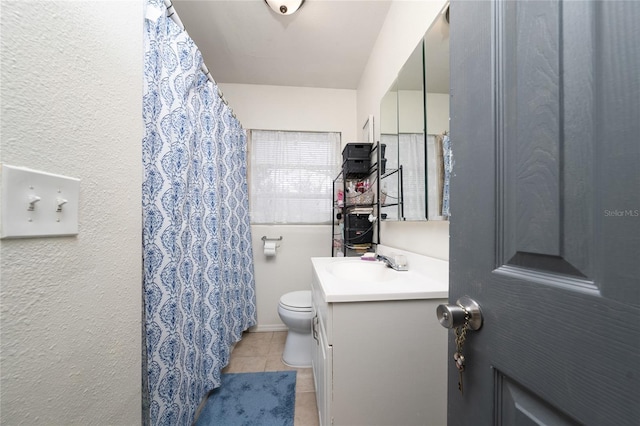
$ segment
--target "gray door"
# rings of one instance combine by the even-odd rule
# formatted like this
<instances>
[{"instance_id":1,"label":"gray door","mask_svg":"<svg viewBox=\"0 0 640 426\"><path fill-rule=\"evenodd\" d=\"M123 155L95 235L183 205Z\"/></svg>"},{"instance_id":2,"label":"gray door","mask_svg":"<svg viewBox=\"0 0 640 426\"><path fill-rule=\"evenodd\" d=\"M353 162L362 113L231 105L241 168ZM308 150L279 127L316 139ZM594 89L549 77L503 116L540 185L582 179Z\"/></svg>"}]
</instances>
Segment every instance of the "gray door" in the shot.
<instances>
[{"instance_id":1,"label":"gray door","mask_svg":"<svg viewBox=\"0 0 640 426\"><path fill-rule=\"evenodd\" d=\"M457 390L458 373L451 358L454 351L453 332L449 341L448 425L640 425L640 1L451 1L451 134L453 157L450 275L450 304L465 294L480 304L485 319L481 330L468 332L465 347L464 396Z\"/></svg>"}]
</instances>

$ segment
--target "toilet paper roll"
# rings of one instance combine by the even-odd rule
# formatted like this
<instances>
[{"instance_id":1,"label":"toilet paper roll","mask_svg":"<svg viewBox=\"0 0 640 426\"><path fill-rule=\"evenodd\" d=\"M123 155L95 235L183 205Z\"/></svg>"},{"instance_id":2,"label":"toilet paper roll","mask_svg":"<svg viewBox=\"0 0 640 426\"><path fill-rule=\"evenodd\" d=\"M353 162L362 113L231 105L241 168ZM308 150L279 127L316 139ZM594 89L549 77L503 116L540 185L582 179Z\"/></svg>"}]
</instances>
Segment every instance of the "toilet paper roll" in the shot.
<instances>
[{"instance_id":1,"label":"toilet paper roll","mask_svg":"<svg viewBox=\"0 0 640 426\"><path fill-rule=\"evenodd\" d=\"M276 242L274 241L265 241L264 244L264 252L265 256L270 257L277 255L276 254Z\"/></svg>"}]
</instances>

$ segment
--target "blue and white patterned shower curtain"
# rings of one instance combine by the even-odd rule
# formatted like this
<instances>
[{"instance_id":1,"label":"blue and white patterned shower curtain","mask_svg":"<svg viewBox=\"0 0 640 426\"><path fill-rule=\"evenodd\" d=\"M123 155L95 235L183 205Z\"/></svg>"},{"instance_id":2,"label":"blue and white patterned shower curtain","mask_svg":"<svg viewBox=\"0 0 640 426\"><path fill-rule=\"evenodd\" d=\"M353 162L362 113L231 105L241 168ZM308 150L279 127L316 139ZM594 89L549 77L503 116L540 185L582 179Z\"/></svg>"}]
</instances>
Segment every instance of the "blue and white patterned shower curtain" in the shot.
<instances>
[{"instance_id":1,"label":"blue and white patterned shower curtain","mask_svg":"<svg viewBox=\"0 0 640 426\"><path fill-rule=\"evenodd\" d=\"M146 359L150 423L154 425L188 425L193 421L196 409L208 391L220 385L220 370L228 363L230 346L239 340L243 331L256 323L255 287L249 218L246 172L246 136L240 124L217 95L217 87L209 81L200 69L203 58L191 38L163 13L155 19L146 19L145 41L143 111L145 127L143 143L143 241L144 307L146 338Z\"/></svg>"}]
</instances>

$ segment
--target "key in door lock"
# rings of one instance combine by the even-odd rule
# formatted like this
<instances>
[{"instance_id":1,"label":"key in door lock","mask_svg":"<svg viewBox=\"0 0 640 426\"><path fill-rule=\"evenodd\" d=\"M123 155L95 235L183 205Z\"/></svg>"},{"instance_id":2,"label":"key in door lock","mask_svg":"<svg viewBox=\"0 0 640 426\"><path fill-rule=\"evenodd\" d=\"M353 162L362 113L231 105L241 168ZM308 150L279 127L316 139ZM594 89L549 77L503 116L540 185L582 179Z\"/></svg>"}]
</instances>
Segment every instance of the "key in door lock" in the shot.
<instances>
[{"instance_id":1,"label":"key in door lock","mask_svg":"<svg viewBox=\"0 0 640 426\"><path fill-rule=\"evenodd\" d=\"M442 304L438 306L436 311L437 317L441 325L446 328L453 329L464 326L466 321L470 330L478 330L482 325L482 315L478 303L465 295L457 300L455 305L451 304Z\"/></svg>"}]
</instances>

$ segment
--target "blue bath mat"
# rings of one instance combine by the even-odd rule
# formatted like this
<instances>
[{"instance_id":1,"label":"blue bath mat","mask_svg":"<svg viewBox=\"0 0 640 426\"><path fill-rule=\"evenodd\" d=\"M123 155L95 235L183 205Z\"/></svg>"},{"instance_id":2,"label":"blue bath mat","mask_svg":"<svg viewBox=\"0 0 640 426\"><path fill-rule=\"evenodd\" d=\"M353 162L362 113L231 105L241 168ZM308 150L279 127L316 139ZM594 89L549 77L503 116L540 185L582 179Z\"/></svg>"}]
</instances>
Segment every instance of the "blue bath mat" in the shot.
<instances>
[{"instance_id":1,"label":"blue bath mat","mask_svg":"<svg viewBox=\"0 0 640 426\"><path fill-rule=\"evenodd\" d=\"M295 394L296 371L280 371L276 372L242 373L222 374L222 385L211 393L197 419L196 426L294 426Z\"/></svg>"}]
</instances>

